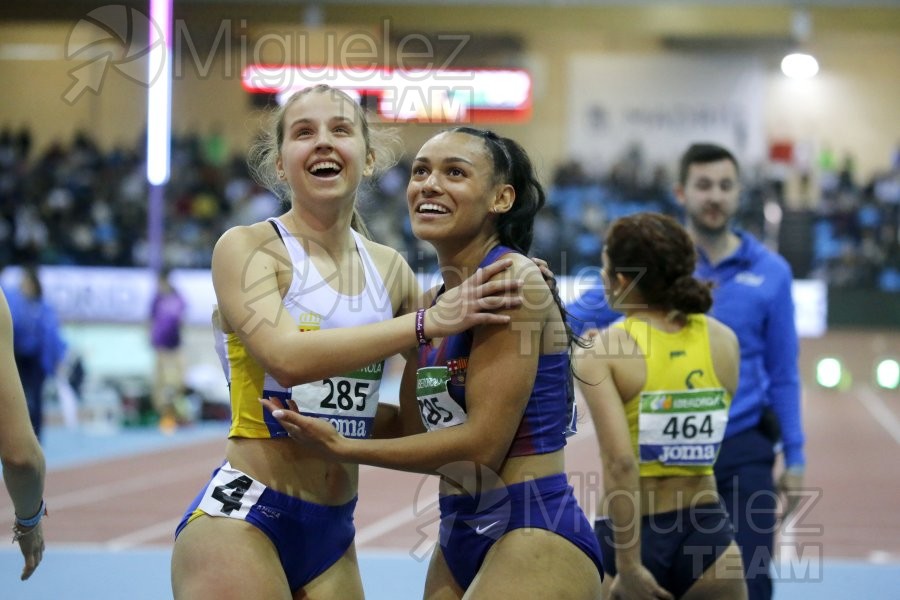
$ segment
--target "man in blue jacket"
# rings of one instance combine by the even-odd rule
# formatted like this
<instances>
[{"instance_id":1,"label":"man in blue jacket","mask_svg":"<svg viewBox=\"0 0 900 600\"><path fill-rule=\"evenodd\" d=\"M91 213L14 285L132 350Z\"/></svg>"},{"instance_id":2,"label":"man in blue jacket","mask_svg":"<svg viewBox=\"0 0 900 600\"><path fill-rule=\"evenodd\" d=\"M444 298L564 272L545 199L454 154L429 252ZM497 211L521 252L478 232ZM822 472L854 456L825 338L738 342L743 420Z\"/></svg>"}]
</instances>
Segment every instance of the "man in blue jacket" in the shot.
<instances>
[{"instance_id":1,"label":"man in blue jacket","mask_svg":"<svg viewBox=\"0 0 900 600\"><path fill-rule=\"evenodd\" d=\"M725 148L711 144L693 144L681 158L676 197L686 212L686 226L698 249L697 277L715 282L712 315L736 331L741 349L740 382L731 406L726 434L715 467L718 488L734 523L736 538L742 552L750 600L771 599L772 584L769 572L776 527L776 490L773 474L777 443L781 442L785 468L778 480L778 490L785 494L784 518L795 508L803 482L805 463L798 367L798 343L791 292L792 274L787 262L748 234L731 228L739 203L740 188L737 159ZM567 308L573 329L578 333L608 325L619 317L605 302L602 286L589 290Z\"/></svg>"}]
</instances>

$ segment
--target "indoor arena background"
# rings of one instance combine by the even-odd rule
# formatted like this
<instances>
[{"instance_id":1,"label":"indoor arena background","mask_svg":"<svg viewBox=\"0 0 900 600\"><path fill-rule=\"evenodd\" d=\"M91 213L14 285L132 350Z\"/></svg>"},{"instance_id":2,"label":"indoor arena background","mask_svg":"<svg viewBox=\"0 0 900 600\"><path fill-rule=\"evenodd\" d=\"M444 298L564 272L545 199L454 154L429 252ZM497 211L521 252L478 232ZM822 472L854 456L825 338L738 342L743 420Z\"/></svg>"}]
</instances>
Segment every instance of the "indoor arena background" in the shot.
<instances>
[{"instance_id":1,"label":"indoor arena background","mask_svg":"<svg viewBox=\"0 0 900 600\"><path fill-rule=\"evenodd\" d=\"M703 1L690 3L576 1L355 3L347 1L242 3L235 0L175 0L175 30L181 41L172 90L174 151L159 258L174 267L173 280L190 302L184 347L189 388L181 426L162 430L147 406L153 364L146 323L153 278L146 266L155 257L143 220L122 221L148 204L142 157L147 116L145 57L148 1L31 0L0 5L0 266L4 285L15 285L23 259L40 259L45 291L63 318L63 334L70 347L67 375L79 360L85 376L77 399L48 388L44 448L47 459L46 557L29 582L18 581L23 561L15 544L0 545L0 600L156 600L170 598L169 565L174 528L186 506L222 460L227 430L224 381L212 345L208 253L225 227L278 209L272 198L258 195L239 165L272 99L241 82L242 69L254 63L338 63L372 49L380 66L397 66L399 48L408 41L410 54L428 47L435 64L529 74L528 101L503 114L501 105L470 118L518 140L535 157L550 198L536 229L536 248L569 282L594 275L605 223L639 209L675 212L670 191L675 157L697 136L735 146L746 167L741 223L785 255L795 272L808 465L803 500L795 518L780 527L774 564L776 600L900 599L900 393L876 376L881 361L900 361L900 128L900 4L894 1L809 0L801 3ZM356 516L358 546L367 599L420 598L429 551L437 539L436 482L430 477L363 467ZM433 272L433 256L408 236L401 168L360 199L375 236L403 251L425 279ZM577 434L568 441L566 470L584 508L593 513L602 482L597 444L585 410ZM445 117L420 106L411 123L380 105L382 119L398 129L405 154L447 124ZM813 80L788 80L778 68L783 54L800 49L817 55L821 71ZM390 362L381 399L396 397L399 362ZM96 188L72 175L98 156ZM45 196L18 202L12 198L20 180L25 194L52 180ZM0 492L0 526L11 529L13 511L7 495ZM84 201L76 220L60 219L60 206ZM22 254L22 240L43 245L38 255ZM26 145L27 160L8 160Z\"/></svg>"}]
</instances>

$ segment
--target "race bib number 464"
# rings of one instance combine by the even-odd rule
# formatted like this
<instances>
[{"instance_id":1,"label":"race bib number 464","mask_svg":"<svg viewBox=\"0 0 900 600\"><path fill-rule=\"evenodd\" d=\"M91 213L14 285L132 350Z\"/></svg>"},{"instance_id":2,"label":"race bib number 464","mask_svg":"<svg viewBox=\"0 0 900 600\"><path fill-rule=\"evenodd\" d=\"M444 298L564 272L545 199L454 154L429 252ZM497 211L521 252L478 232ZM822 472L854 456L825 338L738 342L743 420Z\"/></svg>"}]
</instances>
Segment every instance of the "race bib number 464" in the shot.
<instances>
[{"instance_id":1,"label":"race bib number 464","mask_svg":"<svg viewBox=\"0 0 900 600\"><path fill-rule=\"evenodd\" d=\"M658 462L667 465L690 466L712 466L716 458L724 435L728 419L728 408L724 389L714 388L672 392L645 392L640 395L639 433L638 438L640 463Z\"/></svg>"}]
</instances>

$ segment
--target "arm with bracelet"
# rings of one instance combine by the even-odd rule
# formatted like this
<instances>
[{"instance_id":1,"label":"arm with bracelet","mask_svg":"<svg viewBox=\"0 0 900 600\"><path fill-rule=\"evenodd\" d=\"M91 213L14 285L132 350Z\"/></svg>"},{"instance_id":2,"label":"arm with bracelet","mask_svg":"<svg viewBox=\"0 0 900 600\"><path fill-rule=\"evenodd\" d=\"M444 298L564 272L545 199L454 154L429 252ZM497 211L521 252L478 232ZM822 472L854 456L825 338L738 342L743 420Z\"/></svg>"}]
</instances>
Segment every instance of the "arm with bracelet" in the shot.
<instances>
[{"instance_id":1,"label":"arm with bracelet","mask_svg":"<svg viewBox=\"0 0 900 600\"><path fill-rule=\"evenodd\" d=\"M12 323L6 298L0 291L0 458L2 462L3 480L15 508L15 520L13 528L13 543L18 543L26 562L21 575L22 580L28 579L42 560L44 546L41 519L46 513L46 507L42 498L44 485L45 469L44 456L30 423L23 390L14 361Z\"/></svg>"}]
</instances>

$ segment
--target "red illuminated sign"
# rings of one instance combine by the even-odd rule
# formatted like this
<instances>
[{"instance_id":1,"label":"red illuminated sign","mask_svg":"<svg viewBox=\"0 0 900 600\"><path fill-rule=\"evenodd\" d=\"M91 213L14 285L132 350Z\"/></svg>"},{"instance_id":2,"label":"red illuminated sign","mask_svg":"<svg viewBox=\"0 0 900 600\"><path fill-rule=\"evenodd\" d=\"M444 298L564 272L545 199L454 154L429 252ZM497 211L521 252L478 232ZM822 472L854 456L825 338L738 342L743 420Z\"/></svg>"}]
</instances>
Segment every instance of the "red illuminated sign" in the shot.
<instances>
[{"instance_id":1,"label":"red illuminated sign","mask_svg":"<svg viewBox=\"0 0 900 600\"><path fill-rule=\"evenodd\" d=\"M281 103L294 92L323 83L342 90L359 100L365 96L376 107L379 114L385 121L402 122L457 123L492 122L521 122L529 119L531 112L531 77L524 70L460 69L431 69L427 70L378 68L354 69L336 67L249 65L242 73L242 84L246 90L256 93L275 93Z\"/></svg>"}]
</instances>

